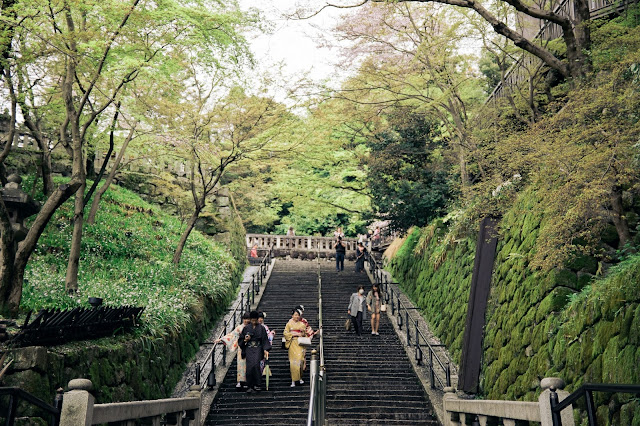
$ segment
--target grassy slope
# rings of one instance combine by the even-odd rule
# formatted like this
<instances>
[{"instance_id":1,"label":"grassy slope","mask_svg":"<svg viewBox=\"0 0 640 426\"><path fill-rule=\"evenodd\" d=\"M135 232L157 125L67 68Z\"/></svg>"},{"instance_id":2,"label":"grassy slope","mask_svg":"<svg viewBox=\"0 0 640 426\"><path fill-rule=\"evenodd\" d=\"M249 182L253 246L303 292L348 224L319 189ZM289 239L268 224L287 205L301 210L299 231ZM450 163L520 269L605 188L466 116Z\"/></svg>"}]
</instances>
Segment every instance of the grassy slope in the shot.
<instances>
[{"instance_id":1,"label":"grassy slope","mask_svg":"<svg viewBox=\"0 0 640 426\"><path fill-rule=\"evenodd\" d=\"M229 249L194 230L189 238L180 264L177 268L170 262L183 226L178 218L163 213L160 208L145 202L135 194L117 186L112 186L103 199L95 225L85 225L79 276L79 292L72 296L66 295L64 289L65 271L71 236L72 203L68 202L57 212L43 235L27 269L22 304L23 309L66 308L86 305L88 296L102 297L107 305L125 305L146 306L141 330L144 334L159 335L178 332L191 322L191 310L202 297L223 302L235 287L244 266L241 260L234 259Z\"/></svg>"}]
</instances>

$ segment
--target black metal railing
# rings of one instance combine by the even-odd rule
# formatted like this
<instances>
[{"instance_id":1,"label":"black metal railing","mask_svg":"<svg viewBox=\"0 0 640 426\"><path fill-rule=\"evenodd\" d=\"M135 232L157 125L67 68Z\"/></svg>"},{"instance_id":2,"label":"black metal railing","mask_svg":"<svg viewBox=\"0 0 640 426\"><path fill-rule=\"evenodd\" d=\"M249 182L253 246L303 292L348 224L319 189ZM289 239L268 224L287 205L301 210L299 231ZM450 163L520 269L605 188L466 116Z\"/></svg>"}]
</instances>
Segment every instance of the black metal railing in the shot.
<instances>
[{"instance_id":1,"label":"black metal railing","mask_svg":"<svg viewBox=\"0 0 640 426\"><path fill-rule=\"evenodd\" d=\"M371 249L377 249L385 246L391 243L397 236L395 231L388 225L387 225L377 229L377 230L372 237L371 244Z\"/></svg>"},{"instance_id":2,"label":"black metal railing","mask_svg":"<svg viewBox=\"0 0 640 426\"><path fill-rule=\"evenodd\" d=\"M317 266L318 290L318 305L319 341L318 349L313 351L311 355L310 370L310 387L309 408L307 416L307 426L318 425L325 425L327 378L324 357L323 322L322 313L323 309L322 302L322 279L320 270L319 253L316 258Z\"/></svg>"},{"instance_id":3,"label":"black metal railing","mask_svg":"<svg viewBox=\"0 0 640 426\"><path fill-rule=\"evenodd\" d=\"M551 387L550 398L552 421L553 426L562 426L561 411L578 401L581 398L585 398L587 417L589 426L597 426L596 413L596 409L593 397L593 392L621 393L634 394L640 395L640 385L622 384L584 384L579 388L568 396L560 403L556 390Z\"/></svg>"},{"instance_id":4,"label":"black metal railing","mask_svg":"<svg viewBox=\"0 0 640 426\"><path fill-rule=\"evenodd\" d=\"M12 338L11 344L17 346L30 346L34 345L45 346L59 345L71 341L93 339L112 335L119 331L126 330L137 325L138 320L145 308L129 306L115 307L99 306L92 308L77 307L69 310L46 309L40 310L33 320L29 322L32 313L29 313L19 333Z\"/></svg>"},{"instance_id":5,"label":"black metal railing","mask_svg":"<svg viewBox=\"0 0 640 426\"><path fill-rule=\"evenodd\" d=\"M381 289L384 292L386 305L391 307L391 314L397 317L397 323L399 330L405 327L407 341L407 345L414 347L415 355L415 359L418 365L422 365L425 361L424 351L428 351L428 364L431 388L436 388L436 381L440 386L440 388L451 387L451 367L448 361L443 362L433 348L444 346L429 343L428 339L424 335L420 329L418 320L414 319L412 325L409 310L415 310L416 308L407 307L401 302L399 292L394 291L390 284L397 284L389 281L383 270L373 256L369 255L369 262L370 271L374 277L375 282ZM441 370L444 376L444 381L435 371ZM414 331L412 335L412 327Z\"/></svg>"},{"instance_id":6,"label":"black metal railing","mask_svg":"<svg viewBox=\"0 0 640 426\"><path fill-rule=\"evenodd\" d=\"M60 416L63 397L63 390L58 388L53 407L44 401L19 388L11 387L0 387L0 400L8 396L8 403L5 410L0 415L4 417L4 421L5 426L13 426L15 421L18 409L18 405L21 400L28 404L36 407L51 419L48 424L51 426L58 426L60 421Z\"/></svg>"},{"instance_id":7,"label":"black metal railing","mask_svg":"<svg viewBox=\"0 0 640 426\"><path fill-rule=\"evenodd\" d=\"M253 274L249 286L240 295L240 299L230 311L231 313L230 317L224 321L224 326L220 333L213 342L205 342L213 346L205 359L204 364L196 363L195 368L195 384L202 388L206 387L210 389L216 386L216 368L220 366L226 366L228 349L226 345L222 343L217 343L214 341L223 337L242 323L242 317L245 312L249 312L255 301L255 297L259 294L264 284L264 280L267 276L269 266L273 260L272 246L261 259L258 271ZM205 383L201 383L201 374L210 363L210 369Z\"/></svg>"}]
</instances>

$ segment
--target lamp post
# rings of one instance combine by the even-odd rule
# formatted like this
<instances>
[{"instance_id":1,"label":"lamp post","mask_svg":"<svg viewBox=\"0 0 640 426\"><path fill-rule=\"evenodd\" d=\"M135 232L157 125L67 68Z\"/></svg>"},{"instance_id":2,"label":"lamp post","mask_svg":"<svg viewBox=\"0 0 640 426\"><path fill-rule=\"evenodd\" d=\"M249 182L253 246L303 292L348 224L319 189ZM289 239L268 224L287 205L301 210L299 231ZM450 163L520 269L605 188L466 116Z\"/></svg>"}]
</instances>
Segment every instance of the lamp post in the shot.
<instances>
[{"instance_id":1,"label":"lamp post","mask_svg":"<svg viewBox=\"0 0 640 426\"><path fill-rule=\"evenodd\" d=\"M14 233L14 239L16 243L23 240L26 236L29 230L24 226L25 219L37 213L40 209L39 203L21 189L22 178L16 174L11 174L7 179L8 181L6 185L0 189L1 195L7 210Z\"/></svg>"}]
</instances>

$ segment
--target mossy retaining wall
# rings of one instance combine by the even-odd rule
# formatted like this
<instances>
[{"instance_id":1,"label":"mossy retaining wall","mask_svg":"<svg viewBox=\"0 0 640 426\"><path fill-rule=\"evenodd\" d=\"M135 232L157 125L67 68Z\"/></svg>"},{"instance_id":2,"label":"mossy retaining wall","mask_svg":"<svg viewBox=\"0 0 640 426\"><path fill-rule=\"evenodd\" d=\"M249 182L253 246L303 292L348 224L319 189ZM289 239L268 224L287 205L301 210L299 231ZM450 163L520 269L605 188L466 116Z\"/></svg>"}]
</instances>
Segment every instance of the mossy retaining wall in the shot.
<instances>
[{"instance_id":1,"label":"mossy retaining wall","mask_svg":"<svg viewBox=\"0 0 640 426\"><path fill-rule=\"evenodd\" d=\"M224 221L227 233L224 242L238 261L231 273L227 291L223 292L217 298L203 298L190 308L191 322L181 330L167 330L167 335L161 337L141 336L134 332L91 341L81 341L53 347L30 347L7 350L14 362L2 380L1 386L18 387L52 404L57 390L61 386L64 390L71 379L86 378L93 381L97 403L165 398L170 396L181 377L187 364L197 352L201 343L208 337L217 320L224 314L230 302L234 298L246 264L245 235L241 220L235 213ZM19 406L18 415L31 417L27 424L36 424L41 413L29 405L23 403Z\"/></svg>"},{"instance_id":2,"label":"mossy retaining wall","mask_svg":"<svg viewBox=\"0 0 640 426\"><path fill-rule=\"evenodd\" d=\"M486 314L480 389L481 395L489 399L536 400L541 377L560 376L568 383L567 390L572 391L584 383L640 383L640 255L611 270L605 279L593 279L598 264L591 258L577 257L564 268L542 273L529 268L530 257L535 247L542 216L537 198L530 192L525 192L503 217L489 301ZM422 312L436 334L449 349L455 361L459 363L475 249L475 236L464 237L454 236L441 221L436 221L425 228L413 231L389 265L391 272ZM640 404L632 395L616 396L597 394L599 425L640 425Z\"/></svg>"},{"instance_id":3,"label":"mossy retaining wall","mask_svg":"<svg viewBox=\"0 0 640 426\"><path fill-rule=\"evenodd\" d=\"M199 349L199 345L208 335L215 322L225 311L232 294L228 296L223 300L204 300L192 309L193 320L190 328L164 337L154 338L146 336L135 337L130 334L90 341L77 342L55 347L29 347L11 350L14 362L8 374L3 381L3 385L18 387L52 404L57 387L65 388L70 379L85 378L92 380L98 403L165 398L170 396L175 385L181 377L186 365ZM20 415L37 415L37 411L24 404L19 410Z\"/></svg>"}]
</instances>

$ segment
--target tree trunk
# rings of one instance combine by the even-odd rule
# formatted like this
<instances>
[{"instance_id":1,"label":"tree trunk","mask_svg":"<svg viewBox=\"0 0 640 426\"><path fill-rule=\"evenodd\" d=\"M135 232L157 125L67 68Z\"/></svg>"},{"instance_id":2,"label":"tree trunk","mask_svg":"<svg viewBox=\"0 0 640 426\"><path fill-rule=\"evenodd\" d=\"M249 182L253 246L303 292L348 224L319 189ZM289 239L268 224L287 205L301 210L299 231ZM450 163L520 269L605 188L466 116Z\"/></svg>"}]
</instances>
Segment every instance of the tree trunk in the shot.
<instances>
[{"instance_id":1,"label":"tree trunk","mask_svg":"<svg viewBox=\"0 0 640 426\"><path fill-rule=\"evenodd\" d=\"M133 138L134 129L131 129L129 134L125 140L116 158L111 170L104 183L96 193L92 201L90 212L88 216L87 223L91 224L95 223L95 217L102 197L109 187L113 180L117 171L117 170L129 143Z\"/></svg>"},{"instance_id":2,"label":"tree trunk","mask_svg":"<svg viewBox=\"0 0 640 426\"><path fill-rule=\"evenodd\" d=\"M0 240L0 315L8 315L15 310L11 302L10 296L12 292L12 288L14 272L14 265L17 246L16 245L14 234L10 221L6 207L2 199L0 197L0 225L1 229Z\"/></svg>"},{"instance_id":3,"label":"tree trunk","mask_svg":"<svg viewBox=\"0 0 640 426\"><path fill-rule=\"evenodd\" d=\"M174 253L173 259L173 263L177 265L179 264L183 250L187 240L197 221L199 217L200 212L202 211L202 207L196 206L187 224L187 226L181 237Z\"/></svg>"},{"instance_id":4,"label":"tree trunk","mask_svg":"<svg viewBox=\"0 0 640 426\"><path fill-rule=\"evenodd\" d=\"M611 196L611 211L612 209L611 217L619 237L619 248L623 248L631 239L631 237L628 223L624 215L622 199L622 190L619 186L615 186L612 191Z\"/></svg>"},{"instance_id":5,"label":"tree trunk","mask_svg":"<svg viewBox=\"0 0 640 426\"><path fill-rule=\"evenodd\" d=\"M469 178L468 174L467 167L466 155L464 147L461 142L458 147L458 155L460 171L461 189L463 194L467 194L469 186Z\"/></svg>"},{"instance_id":6,"label":"tree trunk","mask_svg":"<svg viewBox=\"0 0 640 426\"><path fill-rule=\"evenodd\" d=\"M588 53L591 47L590 28L591 13L588 0L573 0L575 15L575 33L577 49L576 56L576 63L574 66L575 77L582 77L588 73L591 69L591 62Z\"/></svg>"},{"instance_id":7,"label":"tree trunk","mask_svg":"<svg viewBox=\"0 0 640 426\"><path fill-rule=\"evenodd\" d=\"M36 141L38 146L41 151L41 161L40 170L42 174L43 184L43 192L46 197L54 191L54 186L52 176L51 154L50 154L48 145L39 129L33 121L25 116L25 124ZM25 106L21 104L23 110L27 110Z\"/></svg>"},{"instance_id":8,"label":"tree trunk","mask_svg":"<svg viewBox=\"0 0 640 426\"><path fill-rule=\"evenodd\" d=\"M73 229L71 245L68 262L65 281L65 289L70 293L77 291L78 287L78 276L79 262L81 251L81 246L84 218L84 195L86 187L86 178L77 191L75 195Z\"/></svg>"}]
</instances>

